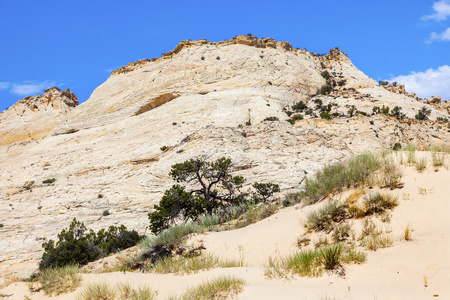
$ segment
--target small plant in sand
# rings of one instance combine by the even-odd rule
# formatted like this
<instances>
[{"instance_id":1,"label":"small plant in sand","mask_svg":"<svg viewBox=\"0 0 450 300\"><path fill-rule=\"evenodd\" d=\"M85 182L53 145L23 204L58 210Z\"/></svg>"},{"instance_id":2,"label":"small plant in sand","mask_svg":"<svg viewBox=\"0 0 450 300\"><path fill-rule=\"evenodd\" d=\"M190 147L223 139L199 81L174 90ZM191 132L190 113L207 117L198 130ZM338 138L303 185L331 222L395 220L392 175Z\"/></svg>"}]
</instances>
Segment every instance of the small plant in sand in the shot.
<instances>
[{"instance_id":1,"label":"small plant in sand","mask_svg":"<svg viewBox=\"0 0 450 300\"><path fill-rule=\"evenodd\" d=\"M425 156L424 158L420 158L416 160L415 165L416 170L420 172L422 172L426 169L427 165L427 159Z\"/></svg>"},{"instance_id":2,"label":"small plant in sand","mask_svg":"<svg viewBox=\"0 0 450 300\"><path fill-rule=\"evenodd\" d=\"M432 154L432 163L435 171L438 171L439 167L444 166L445 162L445 155L444 153L440 153L435 151L432 151L431 156Z\"/></svg>"},{"instance_id":3,"label":"small plant in sand","mask_svg":"<svg viewBox=\"0 0 450 300\"><path fill-rule=\"evenodd\" d=\"M406 241L410 241L412 240L411 231L412 233L412 228L410 224L408 223L404 229L403 230L402 239Z\"/></svg>"},{"instance_id":4,"label":"small plant in sand","mask_svg":"<svg viewBox=\"0 0 450 300\"><path fill-rule=\"evenodd\" d=\"M149 286L141 286L136 289L131 287L131 285L127 283L125 284L119 284L116 288L112 287L106 283L96 283L94 284L90 284L85 288L82 291L76 298L78 300L144 300L152 300L156 299L157 292L152 290Z\"/></svg>"},{"instance_id":5,"label":"small plant in sand","mask_svg":"<svg viewBox=\"0 0 450 300\"><path fill-rule=\"evenodd\" d=\"M346 210L344 205L336 203L337 202L330 201L321 208L315 211L310 212L307 216L307 221L305 225L306 228L313 231L321 231L330 232L334 227L334 223L338 223L344 220L346 216Z\"/></svg>"},{"instance_id":6,"label":"small plant in sand","mask_svg":"<svg viewBox=\"0 0 450 300\"><path fill-rule=\"evenodd\" d=\"M245 285L245 281L239 278L230 276L221 276L214 279L205 281L199 285L195 287L190 288L181 296L181 300L223 300L228 299L237 295L242 292Z\"/></svg>"},{"instance_id":7,"label":"small plant in sand","mask_svg":"<svg viewBox=\"0 0 450 300\"><path fill-rule=\"evenodd\" d=\"M392 236L386 233L381 229L377 228L375 224L367 219L365 219L363 223L363 228L361 234L359 238L361 246L362 246L370 250L376 251L379 248L384 248L392 246L394 240Z\"/></svg>"},{"instance_id":8,"label":"small plant in sand","mask_svg":"<svg viewBox=\"0 0 450 300\"><path fill-rule=\"evenodd\" d=\"M386 158L383 161L379 179L379 183L380 187L387 187L391 189L392 190L396 188L401 187L402 184L401 181L403 174L401 170L397 164L391 159Z\"/></svg>"},{"instance_id":9,"label":"small plant in sand","mask_svg":"<svg viewBox=\"0 0 450 300\"><path fill-rule=\"evenodd\" d=\"M269 277L278 277L285 278L291 275L298 275L306 277L318 277L326 270L333 270L345 263L360 263L364 262L366 258L365 254L357 250L352 246L343 245L339 243L321 247L317 249L308 249L302 250L294 254L279 258L269 258L265 266L265 275Z\"/></svg>"},{"instance_id":10,"label":"small plant in sand","mask_svg":"<svg viewBox=\"0 0 450 300\"><path fill-rule=\"evenodd\" d=\"M366 215L375 214L379 214L387 210L393 209L394 207L398 206L398 201L397 197L392 195L388 193L375 192L369 194L364 197L365 213Z\"/></svg>"},{"instance_id":11,"label":"small plant in sand","mask_svg":"<svg viewBox=\"0 0 450 300\"><path fill-rule=\"evenodd\" d=\"M44 293L50 296L70 292L76 289L80 284L82 279L80 274L78 266L66 266L58 268L52 268L46 269L40 272L38 276L38 280L42 289L43 289Z\"/></svg>"}]
</instances>

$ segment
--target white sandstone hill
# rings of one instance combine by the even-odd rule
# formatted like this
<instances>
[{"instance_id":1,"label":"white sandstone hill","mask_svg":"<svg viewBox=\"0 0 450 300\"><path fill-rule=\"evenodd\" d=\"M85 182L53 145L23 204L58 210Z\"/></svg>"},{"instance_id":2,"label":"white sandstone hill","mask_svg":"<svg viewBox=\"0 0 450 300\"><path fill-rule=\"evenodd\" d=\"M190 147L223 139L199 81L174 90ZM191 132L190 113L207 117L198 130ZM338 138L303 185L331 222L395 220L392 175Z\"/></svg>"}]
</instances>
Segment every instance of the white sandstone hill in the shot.
<instances>
[{"instance_id":1,"label":"white sandstone hill","mask_svg":"<svg viewBox=\"0 0 450 300\"><path fill-rule=\"evenodd\" d=\"M148 224L147 214L172 182L168 175L171 165L196 156L204 156L211 160L224 156L232 158L237 173L247 178L248 185L258 180L279 183L283 193L299 189L301 181L326 163L369 150L379 150L391 147L396 143L450 143L449 123L433 121L439 118L449 118L449 106L434 99L420 100L413 94L406 94L401 87L381 86L356 68L342 51L335 49L322 56L292 47L289 43L240 35L231 40L214 43L205 40L181 42L174 50L156 59L139 61L115 70L106 82L97 88L86 102L76 107L78 101L72 93L54 88L46 90L44 95L24 99L0 115L0 218L2 242L0 246L0 274L26 275L34 271L42 254L41 245L44 238L53 238L75 218L96 230L119 223L144 233ZM401 120L381 114L371 115L374 106L399 106L409 119ZM306 102L308 114L293 125L286 122L291 106L300 101ZM431 110L430 121L418 121L413 118L424 105ZM330 94L316 94L327 82L322 74L326 70L330 76L328 82L336 85ZM336 117L331 120L320 119L320 103L323 108L329 105ZM347 113L353 104L360 113L351 117ZM51 184L42 184L49 177L57 180ZM280 121L263 121L269 117L276 117Z\"/></svg>"}]
</instances>

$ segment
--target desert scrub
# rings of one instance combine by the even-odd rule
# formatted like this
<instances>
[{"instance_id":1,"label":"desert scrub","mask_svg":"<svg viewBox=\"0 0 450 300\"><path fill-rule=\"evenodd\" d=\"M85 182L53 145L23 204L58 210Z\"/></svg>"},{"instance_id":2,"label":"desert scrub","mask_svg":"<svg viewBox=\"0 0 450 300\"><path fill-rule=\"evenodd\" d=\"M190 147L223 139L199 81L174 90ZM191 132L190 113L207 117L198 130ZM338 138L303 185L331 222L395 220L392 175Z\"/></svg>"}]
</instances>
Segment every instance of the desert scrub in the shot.
<instances>
[{"instance_id":1,"label":"desert scrub","mask_svg":"<svg viewBox=\"0 0 450 300\"><path fill-rule=\"evenodd\" d=\"M129 248L135 245L143 238L134 230L129 231L124 225L118 227L110 226L108 230L102 229L97 232L87 229L83 223L74 219L68 228L64 229L58 234L58 241L49 240L41 244L45 251L39 264L39 269L42 270L49 268L61 267L67 265L84 265L101 257L113 253Z\"/></svg>"},{"instance_id":2,"label":"desert scrub","mask_svg":"<svg viewBox=\"0 0 450 300\"><path fill-rule=\"evenodd\" d=\"M363 186L372 182L371 178L376 170L380 168L381 164L378 155L366 153L351 158L343 162L338 162L327 165L322 169L317 172L313 178L307 178L305 181L305 189L303 193L304 196L310 199L310 201L315 202L325 197L337 192L341 192L344 188Z\"/></svg>"},{"instance_id":3,"label":"desert scrub","mask_svg":"<svg viewBox=\"0 0 450 300\"><path fill-rule=\"evenodd\" d=\"M420 158L416 160L415 165L416 170L420 172L422 172L426 169L427 165L427 159L425 156L424 158Z\"/></svg>"},{"instance_id":4,"label":"desert scrub","mask_svg":"<svg viewBox=\"0 0 450 300\"><path fill-rule=\"evenodd\" d=\"M403 173L398 165L394 162L392 158L385 158L382 163L382 166L381 171L379 177L378 183L380 187L387 187L391 189L392 190L401 186L401 179L403 175Z\"/></svg>"},{"instance_id":5,"label":"desert scrub","mask_svg":"<svg viewBox=\"0 0 450 300\"><path fill-rule=\"evenodd\" d=\"M55 182L56 180L56 178L51 178L47 179L41 182L44 184L50 184Z\"/></svg>"},{"instance_id":6,"label":"desert scrub","mask_svg":"<svg viewBox=\"0 0 450 300\"><path fill-rule=\"evenodd\" d=\"M211 254L202 254L204 255L189 257L191 256L181 256L173 257L169 256L158 260L147 269L147 270L151 272L163 274L167 273L182 274L187 274L196 273L202 270L206 270L214 268L220 268L241 267L246 265L243 259L239 260L221 259Z\"/></svg>"},{"instance_id":7,"label":"desert scrub","mask_svg":"<svg viewBox=\"0 0 450 300\"><path fill-rule=\"evenodd\" d=\"M138 260L144 260L151 257L155 255L159 258L166 256L170 256L173 251L179 249L184 246L185 243L188 236L195 233L200 233L206 231L205 228L195 223L186 223L188 224L178 225L169 228L162 231L157 235L152 237L145 237L140 243L141 249L142 247L142 252L139 256Z\"/></svg>"},{"instance_id":8,"label":"desert scrub","mask_svg":"<svg viewBox=\"0 0 450 300\"><path fill-rule=\"evenodd\" d=\"M321 276L324 270L333 270L345 263L361 263L365 261L366 255L359 251L355 250L353 246L348 246L337 243L338 244L329 245L316 249L306 249L282 258L269 258L267 263L265 265L265 275L269 277L278 277L285 278L289 275L299 275L305 277L316 277Z\"/></svg>"},{"instance_id":9,"label":"desert scrub","mask_svg":"<svg viewBox=\"0 0 450 300\"><path fill-rule=\"evenodd\" d=\"M100 284L90 284L85 288L83 290L77 297L77 300L115 300L116 298L116 291L112 288L106 283L102 283Z\"/></svg>"},{"instance_id":10,"label":"desert scrub","mask_svg":"<svg viewBox=\"0 0 450 300\"><path fill-rule=\"evenodd\" d=\"M379 214L384 212L384 211L392 209L398 205L398 198L388 193L374 192L364 196L365 215L375 214Z\"/></svg>"},{"instance_id":11,"label":"desert scrub","mask_svg":"<svg viewBox=\"0 0 450 300\"><path fill-rule=\"evenodd\" d=\"M137 288L133 288L129 283L122 283L117 286L117 289L118 299L129 300L127 299L134 300L151 300L156 299L157 292L153 290L148 286L141 286Z\"/></svg>"},{"instance_id":12,"label":"desert scrub","mask_svg":"<svg viewBox=\"0 0 450 300\"><path fill-rule=\"evenodd\" d=\"M330 232L333 228L335 223L342 222L345 218L347 213L344 205L334 202L330 201L324 205L319 209L315 211L310 212L307 216L307 220L305 226L308 230L315 231L321 231Z\"/></svg>"},{"instance_id":13,"label":"desert scrub","mask_svg":"<svg viewBox=\"0 0 450 300\"><path fill-rule=\"evenodd\" d=\"M361 234L359 238L360 242L360 245L364 247L369 250L375 251L379 248L384 248L392 246L394 240L392 236L381 229L377 228L375 224L367 219L365 219L363 224L363 228Z\"/></svg>"},{"instance_id":14,"label":"desert scrub","mask_svg":"<svg viewBox=\"0 0 450 300\"><path fill-rule=\"evenodd\" d=\"M445 162L445 154L443 153L439 153L435 151L432 151L431 155L432 161L433 166L435 171L436 171L440 168L438 167L444 166Z\"/></svg>"},{"instance_id":15,"label":"desert scrub","mask_svg":"<svg viewBox=\"0 0 450 300\"><path fill-rule=\"evenodd\" d=\"M55 294L56 295L73 291L79 286L82 280L79 270L78 266L65 266L58 268L49 268L44 270L40 272L38 276L38 280L45 294L51 296Z\"/></svg>"},{"instance_id":16,"label":"desert scrub","mask_svg":"<svg viewBox=\"0 0 450 300\"><path fill-rule=\"evenodd\" d=\"M221 276L214 279L205 281L199 285L195 287L189 288L181 297L182 300L224 300L237 295L238 294L243 291L243 287L246 285L245 281L236 277L228 276Z\"/></svg>"}]
</instances>

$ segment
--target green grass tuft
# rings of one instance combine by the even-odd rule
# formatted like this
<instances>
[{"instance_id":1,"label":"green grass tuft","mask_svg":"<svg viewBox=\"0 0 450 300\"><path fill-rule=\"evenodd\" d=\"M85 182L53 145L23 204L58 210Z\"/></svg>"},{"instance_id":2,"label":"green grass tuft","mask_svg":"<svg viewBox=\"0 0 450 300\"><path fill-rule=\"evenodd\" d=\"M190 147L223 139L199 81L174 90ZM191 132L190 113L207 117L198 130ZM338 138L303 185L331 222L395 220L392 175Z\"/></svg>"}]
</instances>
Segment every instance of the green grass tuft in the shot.
<instances>
[{"instance_id":1,"label":"green grass tuft","mask_svg":"<svg viewBox=\"0 0 450 300\"><path fill-rule=\"evenodd\" d=\"M245 286L245 281L241 279L235 277L227 276L221 276L212 280L208 280L195 287L189 289L182 295L181 299L184 300L224 300L236 295L243 291L243 287Z\"/></svg>"},{"instance_id":2,"label":"green grass tuft","mask_svg":"<svg viewBox=\"0 0 450 300\"><path fill-rule=\"evenodd\" d=\"M58 268L49 268L42 271L38 274L38 279L43 290L45 294L50 295L56 294L57 295L75 290L80 284L82 279L80 274L78 266L65 266Z\"/></svg>"}]
</instances>

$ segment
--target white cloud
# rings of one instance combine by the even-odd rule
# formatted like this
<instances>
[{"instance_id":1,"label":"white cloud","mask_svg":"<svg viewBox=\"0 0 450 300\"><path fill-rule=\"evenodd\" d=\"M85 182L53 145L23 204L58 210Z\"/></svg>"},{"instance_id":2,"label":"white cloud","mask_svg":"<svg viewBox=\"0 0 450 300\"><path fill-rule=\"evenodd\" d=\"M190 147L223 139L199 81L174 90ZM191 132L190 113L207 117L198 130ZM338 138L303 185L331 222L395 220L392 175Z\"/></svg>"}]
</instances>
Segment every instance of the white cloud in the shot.
<instances>
[{"instance_id":1,"label":"white cloud","mask_svg":"<svg viewBox=\"0 0 450 300\"><path fill-rule=\"evenodd\" d=\"M447 0L442 0L433 3L433 7L434 13L431 15L429 15L422 17L422 20L435 20L437 21L446 20L446 18L450 16L450 2Z\"/></svg>"},{"instance_id":2,"label":"white cloud","mask_svg":"<svg viewBox=\"0 0 450 300\"><path fill-rule=\"evenodd\" d=\"M441 96L443 99L450 100L450 65L443 65L436 69L429 69L423 72L412 72L408 75L402 75L392 78L388 81L396 81L400 83L405 85L406 90L409 92L415 92L419 97L423 98L427 98L433 96Z\"/></svg>"},{"instance_id":3,"label":"white cloud","mask_svg":"<svg viewBox=\"0 0 450 300\"><path fill-rule=\"evenodd\" d=\"M44 89L55 86L55 81L47 81L49 80L42 82L35 82L20 84L13 84L11 90L11 92L15 94L20 96L37 94L43 92Z\"/></svg>"},{"instance_id":4,"label":"white cloud","mask_svg":"<svg viewBox=\"0 0 450 300\"><path fill-rule=\"evenodd\" d=\"M446 41L450 41L450 27L445 30L445 31L440 34L436 33L437 32L432 32L430 38L430 40L426 42L432 42L434 40Z\"/></svg>"},{"instance_id":5,"label":"white cloud","mask_svg":"<svg viewBox=\"0 0 450 300\"><path fill-rule=\"evenodd\" d=\"M0 89L6 89L10 87L10 83L6 82L0 82Z\"/></svg>"}]
</instances>

